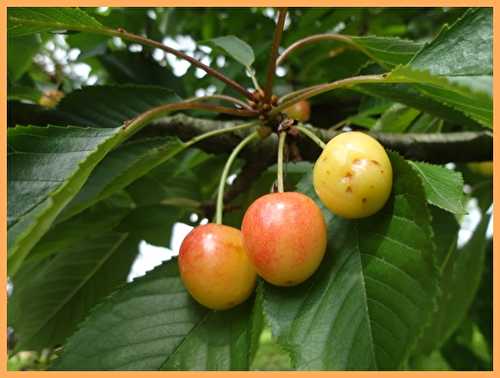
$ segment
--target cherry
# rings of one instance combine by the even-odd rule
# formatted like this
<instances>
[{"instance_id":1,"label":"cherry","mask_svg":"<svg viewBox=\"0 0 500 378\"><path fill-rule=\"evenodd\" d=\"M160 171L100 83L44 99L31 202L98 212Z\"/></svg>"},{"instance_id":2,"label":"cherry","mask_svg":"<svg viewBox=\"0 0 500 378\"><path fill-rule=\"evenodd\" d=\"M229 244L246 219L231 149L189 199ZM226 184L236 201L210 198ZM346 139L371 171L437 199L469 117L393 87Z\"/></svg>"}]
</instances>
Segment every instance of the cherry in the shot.
<instances>
[{"instance_id":1,"label":"cherry","mask_svg":"<svg viewBox=\"0 0 500 378\"><path fill-rule=\"evenodd\" d=\"M223 225L211 223L194 228L185 238L180 249L178 261L182 281L189 292L199 303L211 309L222 310L231 308L245 301L251 294L254 288L256 280L256 273L244 250L241 233L238 229Z\"/></svg>"},{"instance_id":2,"label":"cherry","mask_svg":"<svg viewBox=\"0 0 500 378\"><path fill-rule=\"evenodd\" d=\"M305 100L302 100L287 108L282 111L289 116L291 118L296 120L300 122L305 122L309 120L310 116L310 105L309 101Z\"/></svg>"},{"instance_id":3,"label":"cherry","mask_svg":"<svg viewBox=\"0 0 500 378\"><path fill-rule=\"evenodd\" d=\"M329 141L315 164L313 174L313 181L315 190L321 200L333 213L346 218L362 218L373 214L382 208L389 197L392 187L392 167L386 152L379 142L370 136L360 132L346 132L335 137Z\"/></svg>"},{"instance_id":4,"label":"cherry","mask_svg":"<svg viewBox=\"0 0 500 378\"><path fill-rule=\"evenodd\" d=\"M326 225L320 209L310 198L303 194L295 192L284 192L264 195L251 204L244 216L242 224L242 232L245 249L258 274L267 281L277 286L289 286L296 285L304 281L313 274L318 267L325 253L327 240Z\"/></svg>"},{"instance_id":5,"label":"cherry","mask_svg":"<svg viewBox=\"0 0 500 378\"><path fill-rule=\"evenodd\" d=\"M493 174L493 161L485 161L481 162L477 162L469 163L467 165L470 170L481 175L486 176L492 176Z\"/></svg>"}]
</instances>

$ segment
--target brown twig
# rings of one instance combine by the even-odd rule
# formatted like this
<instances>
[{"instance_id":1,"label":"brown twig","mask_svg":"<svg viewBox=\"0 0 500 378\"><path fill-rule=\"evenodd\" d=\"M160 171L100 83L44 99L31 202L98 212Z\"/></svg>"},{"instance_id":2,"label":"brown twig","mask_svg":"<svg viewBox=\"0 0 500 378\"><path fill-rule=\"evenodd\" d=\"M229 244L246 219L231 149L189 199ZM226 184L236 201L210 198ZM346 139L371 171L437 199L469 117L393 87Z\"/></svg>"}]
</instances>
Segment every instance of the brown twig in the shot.
<instances>
[{"instance_id":1,"label":"brown twig","mask_svg":"<svg viewBox=\"0 0 500 378\"><path fill-rule=\"evenodd\" d=\"M275 30L274 35L272 47L267 69L267 76L265 88L264 93L264 102L269 103L272 93L273 80L274 80L276 68L276 60L278 53L278 49L280 44L287 12L287 8L280 8L279 11L278 19Z\"/></svg>"}]
</instances>

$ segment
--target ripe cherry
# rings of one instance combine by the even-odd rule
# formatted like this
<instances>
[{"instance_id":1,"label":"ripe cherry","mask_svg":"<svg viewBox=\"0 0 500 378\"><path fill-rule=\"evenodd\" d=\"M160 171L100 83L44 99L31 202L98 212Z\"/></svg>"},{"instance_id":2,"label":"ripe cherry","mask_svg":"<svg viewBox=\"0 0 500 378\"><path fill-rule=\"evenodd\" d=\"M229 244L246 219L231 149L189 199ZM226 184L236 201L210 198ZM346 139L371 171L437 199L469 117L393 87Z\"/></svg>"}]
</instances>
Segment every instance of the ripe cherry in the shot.
<instances>
[{"instance_id":1,"label":"ripe cherry","mask_svg":"<svg viewBox=\"0 0 500 378\"><path fill-rule=\"evenodd\" d=\"M231 308L245 301L251 294L254 288L256 280L256 273L244 250L241 233L238 229L224 225L214 224L206 224L195 228L188 234L181 245L178 261L181 277L186 288L196 301L211 309L222 310Z\"/></svg>"},{"instance_id":2,"label":"ripe cherry","mask_svg":"<svg viewBox=\"0 0 500 378\"><path fill-rule=\"evenodd\" d=\"M315 190L321 200L333 213L346 218L360 218L370 216L382 208L389 197L392 187L392 167L386 152L379 142L370 136L360 132L347 132L339 135L330 140L315 164L313 174L313 181Z\"/></svg>"},{"instance_id":3,"label":"ripe cherry","mask_svg":"<svg viewBox=\"0 0 500 378\"><path fill-rule=\"evenodd\" d=\"M296 120L300 122L305 122L309 120L310 116L310 105L309 101L305 100L303 100L296 103L288 108L287 108L282 111L286 114L291 118Z\"/></svg>"},{"instance_id":4,"label":"ripe cherry","mask_svg":"<svg viewBox=\"0 0 500 378\"><path fill-rule=\"evenodd\" d=\"M326 225L320 209L309 197L300 193L292 192L266 194L259 198L247 209L242 222L242 232L245 249L260 276L267 281L278 286L290 286L298 284L304 281L313 274L318 267L325 253L327 240Z\"/></svg>"}]
</instances>

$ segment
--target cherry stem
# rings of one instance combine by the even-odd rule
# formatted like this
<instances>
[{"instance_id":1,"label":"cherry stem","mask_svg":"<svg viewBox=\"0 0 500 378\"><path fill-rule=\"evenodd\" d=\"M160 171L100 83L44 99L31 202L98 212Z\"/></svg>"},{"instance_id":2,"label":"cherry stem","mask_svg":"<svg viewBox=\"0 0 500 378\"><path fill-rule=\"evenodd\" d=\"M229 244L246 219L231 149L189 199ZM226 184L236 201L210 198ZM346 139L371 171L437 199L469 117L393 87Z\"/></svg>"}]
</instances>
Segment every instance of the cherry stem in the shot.
<instances>
[{"instance_id":1,"label":"cherry stem","mask_svg":"<svg viewBox=\"0 0 500 378\"><path fill-rule=\"evenodd\" d=\"M233 104L238 105L242 108L256 113L257 114L259 113L250 107L247 103L237 98L231 96L218 94L212 94L214 95L210 95L201 97L193 97L186 100L186 102L197 102L210 100L214 99L215 100L220 100L232 103Z\"/></svg>"},{"instance_id":2,"label":"cherry stem","mask_svg":"<svg viewBox=\"0 0 500 378\"><path fill-rule=\"evenodd\" d=\"M79 28L74 28L74 30L120 37L127 40L136 42L145 45L157 48L173 55L179 58L187 61L206 72L207 74L212 76L225 83L244 96L251 100L255 100L253 94L238 83L216 70L206 65L200 61L180 51L165 45L162 43L139 35L128 32L122 28L114 29L107 28L103 29L95 29L84 27Z\"/></svg>"},{"instance_id":3,"label":"cherry stem","mask_svg":"<svg viewBox=\"0 0 500 378\"><path fill-rule=\"evenodd\" d=\"M224 203L224 190L228 175L231 167L235 159L241 150L254 139L258 137L259 133L255 131L242 140L234 149L228 158L224 167L220 180L219 184L217 198L216 207L215 224L222 224L223 211Z\"/></svg>"},{"instance_id":4,"label":"cherry stem","mask_svg":"<svg viewBox=\"0 0 500 378\"><path fill-rule=\"evenodd\" d=\"M284 192L283 164L284 151L285 141L287 133L286 131L281 131L279 134L278 150L277 169L277 182L278 192Z\"/></svg>"},{"instance_id":5,"label":"cherry stem","mask_svg":"<svg viewBox=\"0 0 500 378\"><path fill-rule=\"evenodd\" d=\"M257 121L253 121L251 122L242 124L226 128L213 130L197 136L184 143L185 148L189 147L205 139L218 135L224 134L230 132L238 131L257 126L260 123Z\"/></svg>"},{"instance_id":6,"label":"cherry stem","mask_svg":"<svg viewBox=\"0 0 500 378\"><path fill-rule=\"evenodd\" d=\"M273 81L275 76L276 66L276 61L278 54L278 49L280 44L285 21L286 18L287 8L281 8L279 11L278 19L275 30L274 35L272 47L267 69L267 77L266 84L264 92L264 102L269 104L272 93Z\"/></svg>"},{"instance_id":7,"label":"cherry stem","mask_svg":"<svg viewBox=\"0 0 500 378\"><path fill-rule=\"evenodd\" d=\"M299 131L308 137L314 142L321 148L323 149L326 147L326 143L325 143L315 134L310 130L307 129L304 125L300 124L295 126Z\"/></svg>"},{"instance_id":8,"label":"cherry stem","mask_svg":"<svg viewBox=\"0 0 500 378\"><path fill-rule=\"evenodd\" d=\"M344 35L332 33L326 34L320 34L309 36L295 42L284 50L282 54L278 57L276 65L282 64L285 59L293 52L309 44L329 40L340 41L348 44L352 46L357 47L352 41L350 37ZM366 50L359 49L361 50L366 53Z\"/></svg>"},{"instance_id":9,"label":"cherry stem","mask_svg":"<svg viewBox=\"0 0 500 378\"><path fill-rule=\"evenodd\" d=\"M376 83L386 81L386 73L378 75L367 75L357 76L339 80L329 83L316 85L293 92L288 94L282 98L282 102L269 113L270 117L276 114L302 100L307 99L332 90L344 87L349 87L357 84ZM387 81L391 83L406 82L404 79L398 80L391 79Z\"/></svg>"}]
</instances>

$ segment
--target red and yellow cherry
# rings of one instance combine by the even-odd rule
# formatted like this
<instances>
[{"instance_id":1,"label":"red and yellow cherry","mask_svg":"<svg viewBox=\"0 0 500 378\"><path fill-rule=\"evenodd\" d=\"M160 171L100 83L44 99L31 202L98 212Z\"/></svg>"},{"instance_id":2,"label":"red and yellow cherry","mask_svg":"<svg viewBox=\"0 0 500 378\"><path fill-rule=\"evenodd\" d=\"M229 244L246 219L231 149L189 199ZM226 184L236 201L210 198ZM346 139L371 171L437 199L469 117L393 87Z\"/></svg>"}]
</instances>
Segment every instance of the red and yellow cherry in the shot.
<instances>
[{"instance_id":1,"label":"red and yellow cherry","mask_svg":"<svg viewBox=\"0 0 500 378\"><path fill-rule=\"evenodd\" d=\"M305 122L309 120L310 116L310 105L309 101L305 100L302 100L287 108L282 111L289 116L291 118L296 120L300 122Z\"/></svg>"},{"instance_id":2,"label":"red and yellow cherry","mask_svg":"<svg viewBox=\"0 0 500 378\"><path fill-rule=\"evenodd\" d=\"M206 224L195 228L188 234L181 245L178 261L181 278L186 288L195 300L206 307L216 310L222 310L231 308L243 302L251 295L256 283L256 273L244 250L241 233L238 229L224 225L214 224Z\"/></svg>"},{"instance_id":3,"label":"red and yellow cherry","mask_svg":"<svg viewBox=\"0 0 500 378\"><path fill-rule=\"evenodd\" d=\"M346 132L335 137L329 141L315 164L313 172L313 182L316 193L327 208L334 214L347 218L361 218L369 216L380 210L389 198L392 188L392 167L388 156L381 144L369 135L359 132Z\"/></svg>"},{"instance_id":4,"label":"red and yellow cherry","mask_svg":"<svg viewBox=\"0 0 500 378\"><path fill-rule=\"evenodd\" d=\"M242 222L242 232L245 249L258 274L265 280L277 286L291 286L299 284L311 276L317 269L325 253L327 241L326 225L320 209L310 198L303 194L294 192L269 193L259 198L247 209Z\"/></svg>"}]
</instances>

